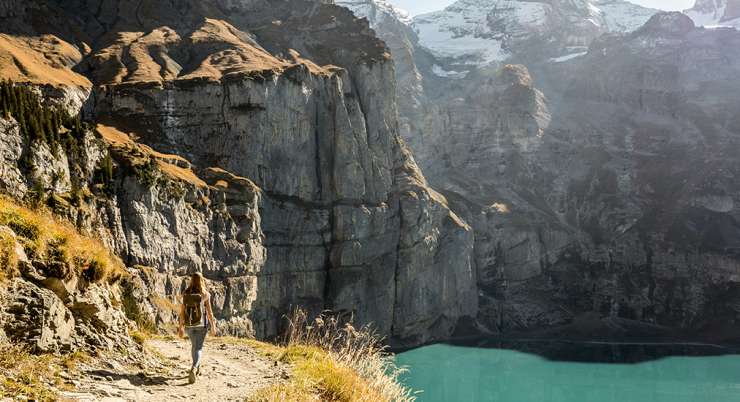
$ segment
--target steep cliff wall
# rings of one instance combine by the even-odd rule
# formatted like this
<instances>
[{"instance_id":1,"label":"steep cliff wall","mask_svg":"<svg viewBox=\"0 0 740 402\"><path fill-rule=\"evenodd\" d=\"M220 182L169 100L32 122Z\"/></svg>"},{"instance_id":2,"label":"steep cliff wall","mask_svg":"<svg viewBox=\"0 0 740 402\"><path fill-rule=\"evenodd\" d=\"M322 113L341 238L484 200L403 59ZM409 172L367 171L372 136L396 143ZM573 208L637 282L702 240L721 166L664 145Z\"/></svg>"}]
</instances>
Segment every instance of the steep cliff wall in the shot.
<instances>
[{"instance_id":1,"label":"steep cliff wall","mask_svg":"<svg viewBox=\"0 0 740 402\"><path fill-rule=\"evenodd\" d=\"M216 314L233 334L276 336L281 318L294 305L316 312L326 309L353 315L359 324L371 323L394 343L415 344L452 335L460 319L477 315L471 229L448 209L444 198L429 188L398 136L394 72L384 44L346 10L327 4L304 1L218 3L214 2L140 3L137 8L125 1L103 1L96 7L83 7L73 2L33 2L30 13L39 18L49 9L65 12L86 29L79 33L60 28L55 34L79 47L91 45L74 69L92 82L92 92L84 107L86 117L101 124L83 149L90 168L80 170L67 156L44 155L33 143L5 134L45 167L33 171L66 172L54 182L19 166L20 155L4 159L6 189L23 198L25 189L41 184L50 195L88 188L92 194L81 206L69 205L64 212L80 226L104 239L129 265L138 267L131 290L138 299L147 299L145 310L162 324L172 321L171 307L187 273L201 270L213 285ZM112 156L112 178L98 184L95 173L107 164L107 153Z\"/></svg>"},{"instance_id":2,"label":"steep cliff wall","mask_svg":"<svg viewBox=\"0 0 740 402\"><path fill-rule=\"evenodd\" d=\"M461 93L469 93L457 103L443 105L438 119L428 127L439 138L432 158L424 162L431 183L448 197L455 211L472 224L477 235L475 248L482 313L491 328L507 332L540 329L569 324L569 331L589 336L628 335L648 336L693 334L704 339L730 336L737 321L738 274L736 209L738 164L726 151L737 147L738 122L733 113L739 102L735 81L738 63L730 50L740 38L733 29L697 29L685 15L674 13L657 15L635 33L600 38L580 57L531 64L534 81L523 66L509 66L492 76L477 75L461 86Z\"/></svg>"}]
</instances>

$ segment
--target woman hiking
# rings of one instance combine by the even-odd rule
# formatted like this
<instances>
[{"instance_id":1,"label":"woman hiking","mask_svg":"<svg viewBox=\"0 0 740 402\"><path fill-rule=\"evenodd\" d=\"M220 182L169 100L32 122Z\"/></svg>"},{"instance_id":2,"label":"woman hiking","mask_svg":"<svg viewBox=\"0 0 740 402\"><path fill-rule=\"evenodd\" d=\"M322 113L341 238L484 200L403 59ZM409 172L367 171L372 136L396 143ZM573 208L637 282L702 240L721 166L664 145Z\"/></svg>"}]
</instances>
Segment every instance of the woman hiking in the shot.
<instances>
[{"instance_id":1,"label":"woman hiking","mask_svg":"<svg viewBox=\"0 0 740 402\"><path fill-rule=\"evenodd\" d=\"M204 342L208 331L213 335L216 336L216 327L211 305L210 295L206 288L205 280L200 273L195 273L191 276L189 286L183 291L178 331L178 335L182 338L186 331L191 343L192 359L192 366L189 373L189 384L195 383L196 376L200 374L200 363Z\"/></svg>"}]
</instances>

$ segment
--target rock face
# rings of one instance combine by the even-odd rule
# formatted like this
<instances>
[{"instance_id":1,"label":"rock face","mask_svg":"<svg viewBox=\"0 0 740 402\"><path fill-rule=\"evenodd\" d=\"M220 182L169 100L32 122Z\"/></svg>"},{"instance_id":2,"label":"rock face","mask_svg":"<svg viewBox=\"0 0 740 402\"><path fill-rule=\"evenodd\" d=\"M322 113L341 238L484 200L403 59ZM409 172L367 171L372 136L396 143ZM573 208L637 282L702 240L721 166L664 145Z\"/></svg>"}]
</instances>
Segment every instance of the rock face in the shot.
<instances>
[{"instance_id":1,"label":"rock face","mask_svg":"<svg viewBox=\"0 0 740 402\"><path fill-rule=\"evenodd\" d=\"M31 259L26 255L22 241L9 226L0 226L2 277L0 284L0 340L29 345L34 352L67 352L80 349L126 347L132 343L128 335L129 322L120 308L121 298L118 288L107 283L93 283L83 276L73 274L60 279L56 277L45 263L36 258Z\"/></svg>"},{"instance_id":2,"label":"rock face","mask_svg":"<svg viewBox=\"0 0 740 402\"><path fill-rule=\"evenodd\" d=\"M405 12L394 7L387 2L374 0L337 0L336 4L348 8L358 17L367 19L373 29L379 34L390 50L394 65L397 85L396 87L399 111L401 119L400 123L402 132L415 120L419 118L422 106L424 87L422 68L425 52L418 44L418 38L411 25L412 21ZM407 141L412 140L409 136L403 136Z\"/></svg>"},{"instance_id":3,"label":"rock face","mask_svg":"<svg viewBox=\"0 0 740 402\"><path fill-rule=\"evenodd\" d=\"M84 230L99 237L131 267L132 278L123 287L122 301L137 305L137 315L163 326L175 320L177 297L192 271L207 276L221 327L234 334L270 337L279 333L281 317L293 307L352 314L359 324L371 323L395 345L413 345L446 338L472 327L507 333L558 328L570 333L598 328L589 335L673 335L718 338L732 332L740 313L737 213L740 166L729 151L738 147L737 49L740 36L734 29L700 29L682 13L659 13L620 1L571 1L564 3L461 1L441 12L410 21L383 1L339 1L367 21L328 1L156 1L102 0L92 9L79 3L36 0L0 16L15 57L46 55L48 39L62 41L69 57L48 57L44 68L62 78L45 87L37 80L45 74L0 63L7 77L31 82L49 106L78 111L95 124L69 150L25 138L13 118L0 118L0 188L18 198L35 197L42 189L50 206ZM60 349L120 325L111 294L100 288L84 295L51 285L39 286L4 294L5 311L18 319L4 330L9 337L32 332L40 349ZM33 302L51 297L46 288L64 301L44 303L47 327L39 327ZM429 186L402 138L406 138L437 193ZM37 24L56 40L33 37ZM371 25L389 45L374 36ZM464 53L444 54L453 47Z\"/></svg>"},{"instance_id":4,"label":"rock face","mask_svg":"<svg viewBox=\"0 0 740 402\"><path fill-rule=\"evenodd\" d=\"M602 34L628 32L639 28L658 10L642 7L626 1L606 1L586 0L555 2L482 0L459 1L440 11L417 16L409 21L400 10L389 9L387 4L373 0L361 1L348 0L337 2L349 8L359 16L366 17L381 38L389 44L399 72L398 87L401 137L408 143L423 171L430 175L439 156L437 150L444 145L437 140L446 136L451 128L444 125L444 119L468 107L464 102L471 90L485 97L490 93L478 88L495 78L497 71L507 64L518 63L533 67L543 64L562 62L587 54L589 44ZM484 120L486 116L477 116L477 120Z\"/></svg>"},{"instance_id":5,"label":"rock face","mask_svg":"<svg viewBox=\"0 0 740 402\"><path fill-rule=\"evenodd\" d=\"M460 320L477 315L476 279L472 256L473 235L470 227L450 211L443 196L430 189L398 135L394 70L384 44L374 37L366 24L335 5L304 1L246 2L185 1L175 5L147 1L137 7L124 1L102 1L95 16L71 3L34 1L29 7L37 17L52 8L87 28L82 33L56 32L60 38L82 47L82 41L95 44L75 69L93 83L92 93L84 107L86 117L98 122L98 140L91 135L82 157L93 169L75 169L75 161L45 157L42 148L24 144L51 172L71 168L48 191L60 194L77 185L91 189L95 196L81 207L70 207L64 212L84 228L102 237L130 266L139 266L129 292L143 302L142 312L163 324L172 319L172 305L189 272L202 271L212 284L217 318L233 333L266 337L277 335L282 315L297 305L316 313L324 308L353 315L359 324L372 323L381 334L400 344L416 344L451 336ZM107 183L98 183L95 173L110 153L115 177ZM16 180L12 153L9 157L3 183ZM20 169L27 182L49 183L44 175L31 176Z\"/></svg>"},{"instance_id":6,"label":"rock face","mask_svg":"<svg viewBox=\"0 0 740 402\"><path fill-rule=\"evenodd\" d=\"M737 148L738 121L734 113L740 102L734 79L739 65L731 49L739 45L740 33L731 29L699 29L682 13L657 14L633 33L602 36L591 43L587 52L568 57L528 59L528 66L510 65L495 69L480 68L444 87L445 96L425 98L424 107L431 111L418 129L424 140L415 152L431 184L445 195L454 211L473 226L482 322L493 331L510 332L535 331L564 326L563 333L596 336L689 336L713 340L733 333L738 317L738 260L735 250L739 237L735 227L738 183L733 180L740 167L726 150ZM600 328L587 335L584 328ZM731 60L719 61L729 53Z\"/></svg>"},{"instance_id":7,"label":"rock face","mask_svg":"<svg viewBox=\"0 0 740 402\"><path fill-rule=\"evenodd\" d=\"M717 327L731 328L738 316L735 308L737 264L733 249L734 230L717 224L721 221L733 226L736 184L719 178L724 171L731 178L738 166L720 150L735 147L736 119L730 117L738 102L732 78L737 63L718 59L735 45L737 32L726 29L697 30L690 19L679 13L660 14L623 2L571 2L555 12L545 3L462 1L436 13L416 17L410 25L415 28L414 64L421 73L422 92L411 108L402 107L403 132L431 184L443 192L455 212L473 226L482 323L491 330L505 332L536 331L564 325L566 334L583 333L585 327L601 329L596 336L655 335L697 333L705 339L722 333ZM728 25L731 3L709 2L696 5L693 12L714 13L713 25ZM381 37L391 42L405 31L380 23L366 12ZM635 33L601 36L604 32L631 32Z\"/></svg>"}]
</instances>

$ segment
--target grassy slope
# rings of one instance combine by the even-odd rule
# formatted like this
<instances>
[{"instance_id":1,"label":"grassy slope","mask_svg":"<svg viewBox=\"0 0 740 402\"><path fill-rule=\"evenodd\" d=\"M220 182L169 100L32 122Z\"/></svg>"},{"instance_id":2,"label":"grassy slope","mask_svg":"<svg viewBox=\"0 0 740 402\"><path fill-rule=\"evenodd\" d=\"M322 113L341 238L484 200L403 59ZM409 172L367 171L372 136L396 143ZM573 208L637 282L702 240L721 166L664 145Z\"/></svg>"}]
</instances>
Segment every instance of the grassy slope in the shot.
<instances>
[{"instance_id":1,"label":"grassy slope","mask_svg":"<svg viewBox=\"0 0 740 402\"><path fill-rule=\"evenodd\" d=\"M292 374L287 381L273 385L259 391L256 395L249 398L249 402L308 401L365 402L413 402L415 398L411 390L400 384L398 377L404 370L396 366L391 355L386 353L381 341L370 328L355 329L352 325L330 316L323 316L310 320L305 312L298 310L289 319L289 324L284 345L276 345L247 340L234 340L238 342L244 342L276 360L289 364L293 367Z\"/></svg>"},{"instance_id":2,"label":"grassy slope","mask_svg":"<svg viewBox=\"0 0 740 402\"><path fill-rule=\"evenodd\" d=\"M47 270L46 275L62 279L68 279L74 276L80 276L91 282L115 282L126 274L125 268L120 259L109 252L100 241L82 235L71 225L56 219L46 211L30 209L9 198L0 196L0 227L4 226L11 229L13 233L0 230L0 262L4 262L0 271L0 277L17 276L17 257L14 251L14 240L22 246L29 259L44 261Z\"/></svg>"},{"instance_id":3,"label":"grassy slope","mask_svg":"<svg viewBox=\"0 0 740 402\"><path fill-rule=\"evenodd\" d=\"M31 400L46 401L53 401L57 400L56 392L52 387L59 389L69 389L70 385L66 384L62 377L62 373L71 376L77 375L77 364L92 359L86 353L75 353L64 356L58 356L49 354L41 355L34 355L27 352L24 348L14 345L0 345L0 400L17 397L21 395L25 396Z\"/></svg>"}]
</instances>

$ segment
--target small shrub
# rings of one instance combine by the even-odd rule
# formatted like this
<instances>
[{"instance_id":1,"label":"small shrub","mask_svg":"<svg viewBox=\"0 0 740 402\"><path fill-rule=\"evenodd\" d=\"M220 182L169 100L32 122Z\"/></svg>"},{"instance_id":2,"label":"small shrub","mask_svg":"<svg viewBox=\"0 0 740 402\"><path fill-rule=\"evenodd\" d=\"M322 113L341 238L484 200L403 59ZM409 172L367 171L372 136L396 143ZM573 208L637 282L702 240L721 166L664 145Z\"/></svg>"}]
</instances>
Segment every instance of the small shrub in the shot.
<instances>
[{"instance_id":1,"label":"small shrub","mask_svg":"<svg viewBox=\"0 0 740 402\"><path fill-rule=\"evenodd\" d=\"M137 164L133 166L135 175L141 184L147 187L151 187L155 185L157 181L159 168L154 158L150 158L144 163Z\"/></svg>"},{"instance_id":2,"label":"small shrub","mask_svg":"<svg viewBox=\"0 0 740 402\"><path fill-rule=\"evenodd\" d=\"M45 274L49 277L67 280L72 278L73 274L69 253L66 247L67 245L67 237L56 237L47 242L46 251Z\"/></svg>"},{"instance_id":3,"label":"small shrub","mask_svg":"<svg viewBox=\"0 0 740 402\"><path fill-rule=\"evenodd\" d=\"M138 328L139 332L144 333L153 334L157 333L157 328L154 322L145 314L141 310L140 303L135 299L133 285L130 281L124 281L121 286L122 294L122 308L124 313L128 319L136 323Z\"/></svg>"},{"instance_id":4,"label":"small shrub","mask_svg":"<svg viewBox=\"0 0 740 402\"><path fill-rule=\"evenodd\" d=\"M38 208L45 203L47 196L47 192L42 182L39 180L35 181L32 187L26 196L28 201L34 208Z\"/></svg>"},{"instance_id":5,"label":"small shrub","mask_svg":"<svg viewBox=\"0 0 740 402\"><path fill-rule=\"evenodd\" d=\"M83 277L89 282L99 282L103 280L107 274L105 265L96 260L92 260L82 271Z\"/></svg>"},{"instance_id":6,"label":"small shrub","mask_svg":"<svg viewBox=\"0 0 740 402\"><path fill-rule=\"evenodd\" d=\"M82 204L83 194L79 184L73 182L72 185L69 195L70 204L76 207L78 207Z\"/></svg>"},{"instance_id":7,"label":"small shrub","mask_svg":"<svg viewBox=\"0 0 740 402\"><path fill-rule=\"evenodd\" d=\"M94 174L94 179L95 183L101 185L104 193L110 196L114 193L114 165L113 160L110 154L106 154L106 156L100 161L98 166Z\"/></svg>"}]
</instances>

